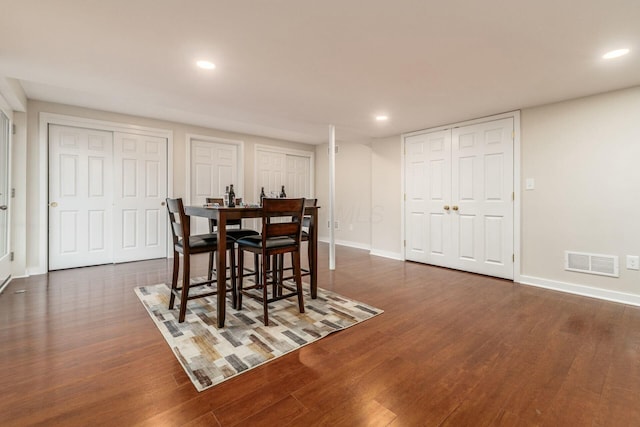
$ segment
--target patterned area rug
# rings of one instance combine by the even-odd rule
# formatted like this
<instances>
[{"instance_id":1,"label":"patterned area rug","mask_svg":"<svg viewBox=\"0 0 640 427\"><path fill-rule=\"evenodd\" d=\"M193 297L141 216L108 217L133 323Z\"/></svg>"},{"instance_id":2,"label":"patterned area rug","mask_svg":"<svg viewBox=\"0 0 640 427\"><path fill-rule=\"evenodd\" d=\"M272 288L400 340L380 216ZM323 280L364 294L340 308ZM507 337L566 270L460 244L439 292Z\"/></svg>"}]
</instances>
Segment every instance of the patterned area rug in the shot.
<instances>
[{"instance_id":1,"label":"patterned area rug","mask_svg":"<svg viewBox=\"0 0 640 427\"><path fill-rule=\"evenodd\" d=\"M265 327L262 321L262 306L258 301L244 297L242 311L235 310L228 304L224 329L216 329L217 313L215 296L188 301L185 322L177 323L179 299L174 310L168 310L169 288L165 283L153 286L139 287L135 291L198 391L202 391L237 375L322 338L332 333L349 327L382 313L381 310L322 289L318 289L318 298L314 300L305 292L305 314L299 314L296 297L269 304L269 326Z\"/></svg>"}]
</instances>

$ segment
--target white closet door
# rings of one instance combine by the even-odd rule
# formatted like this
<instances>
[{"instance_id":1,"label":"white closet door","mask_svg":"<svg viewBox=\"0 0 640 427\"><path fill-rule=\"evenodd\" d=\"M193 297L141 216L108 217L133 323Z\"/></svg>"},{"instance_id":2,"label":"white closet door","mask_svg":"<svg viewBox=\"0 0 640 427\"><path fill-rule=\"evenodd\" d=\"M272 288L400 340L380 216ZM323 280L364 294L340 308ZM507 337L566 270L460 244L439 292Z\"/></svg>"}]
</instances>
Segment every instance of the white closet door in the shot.
<instances>
[{"instance_id":1,"label":"white closet door","mask_svg":"<svg viewBox=\"0 0 640 427\"><path fill-rule=\"evenodd\" d=\"M311 197L310 180L310 161L309 157L292 155L286 154L286 193L288 197Z\"/></svg>"},{"instance_id":2,"label":"white closet door","mask_svg":"<svg viewBox=\"0 0 640 427\"><path fill-rule=\"evenodd\" d=\"M256 165L257 171L257 197L260 193L260 189L263 188L267 197L273 196L277 197L280 193L282 185L286 185L286 177L287 155L284 153L259 150L257 153Z\"/></svg>"},{"instance_id":3,"label":"white closet door","mask_svg":"<svg viewBox=\"0 0 640 427\"><path fill-rule=\"evenodd\" d=\"M191 140L191 152L190 166L191 174L190 181L190 203L194 205L201 205L205 203L207 197L224 197L225 187L232 184L237 197L243 197L242 190L239 186L238 152L239 148L237 144L229 144L200 140ZM197 234L208 232L208 223L206 219L200 218L193 218L191 224L193 233Z\"/></svg>"},{"instance_id":4,"label":"white closet door","mask_svg":"<svg viewBox=\"0 0 640 427\"><path fill-rule=\"evenodd\" d=\"M115 132L114 137L114 239L114 263L165 257L167 237L167 212L165 204L167 193L167 142L166 138L121 133Z\"/></svg>"},{"instance_id":5,"label":"white closet door","mask_svg":"<svg viewBox=\"0 0 640 427\"><path fill-rule=\"evenodd\" d=\"M504 278L513 278L513 157L513 118L509 118L472 125L405 137L405 185L406 191L405 214L405 258L410 260Z\"/></svg>"},{"instance_id":6,"label":"white closet door","mask_svg":"<svg viewBox=\"0 0 640 427\"><path fill-rule=\"evenodd\" d=\"M265 150L260 149L256 153L256 196L258 196L262 187L268 197L272 195L279 196L283 184L288 197L312 197L311 180L311 158L308 156L298 155L289 153Z\"/></svg>"},{"instance_id":7,"label":"white closet door","mask_svg":"<svg viewBox=\"0 0 640 427\"><path fill-rule=\"evenodd\" d=\"M451 144L450 131L446 130L408 137L405 141L405 175L406 189L405 222L407 228L405 248L405 256L409 260L447 266L451 261L451 243L450 210L445 209L450 205Z\"/></svg>"},{"instance_id":8,"label":"white closet door","mask_svg":"<svg viewBox=\"0 0 640 427\"><path fill-rule=\"evenodd\" d=\"M473 272L512 279L513 275L513 158L513 118L509 118L452 129L452 204L458 208L452 212L452 240L455 256L453 267Z\"/></svg>"},{"instance_id":9,"label":"white closet door","mask_svg":"<svg viewBox=\"0 0 640 427\"><path fill-rule=\"evenodd\" d=\"M112 217L112 178L113 138L110 132L63 126L51 125L49 131L49 264L50 270L108 263L112 262L112 234L110 228Z\"/></svg>"}]
</instances>

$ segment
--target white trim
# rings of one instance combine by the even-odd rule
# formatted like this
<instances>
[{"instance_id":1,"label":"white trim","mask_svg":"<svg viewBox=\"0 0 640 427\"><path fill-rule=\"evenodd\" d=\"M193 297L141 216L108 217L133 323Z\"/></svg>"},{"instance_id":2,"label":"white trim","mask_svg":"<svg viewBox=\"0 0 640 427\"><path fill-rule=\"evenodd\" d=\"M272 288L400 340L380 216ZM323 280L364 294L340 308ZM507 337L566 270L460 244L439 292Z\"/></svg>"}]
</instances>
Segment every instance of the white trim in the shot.
<instances>
[{"instance_id":1,"label":"white trim","mask_svg":"<svg viewBox=\"0 0 640 427\"><path fill-rule=\"evenodd\" d=\"M608 301L636 306L640 306L640 295L624 293L622 292L591 287L589 286L552 280L531 276L521 275L519 283L525 285L558 291L572 294L594 298Z\"/></svg>"},{"instance_id":2,"label":"white trim","mask_svg":"<svg viewBox=\"0 0 640 427\"><path fill-rule=\"evenodd\" d=\"M186 144L185 165L185 189L186 193L183 197L187 204L191 204L191 148L193 140L198 140L208 142L237 146L238 148L237 164L238 178L238 182L235 188L237 188L242 192L238 192L238 196L243 197L246 201L246 192L244 186L244 141L203 135L197 134L187 133L185 137Z\"/></svg>"},{"instance_id":3,"label":"white trim","mask_svg":"<svg viewBox=\"0 0 640 427\"><path fill-rule=\"evenodd\" d=\"M39 227L40 245L38 255L37 264L27 269L29 275L48 273L48 195L49 191L48 174L48 164L49 160L48 149L48 124L79 127L105 131L118 132L167 138L167 189L168 195L173 194L173 131L168 129L155 128L124 123L107 121L45 112L40 112L39 117L38 143L39 163L39 192L38 197L39 205L43 210L39 212ZM169 254L172 241L167 234L167 254Z\"/></svg>"},{"instance_id":4,"label":"white trim","mask_svg":"<svg viewBox=\"0 0 640 427\"><path fill-rule=\"evenodd\" d=\"M506 118L514 118L517 114L519 118L519 110L514 110L514 111L502 113L495 115L478 118L431 128L424 129L400 134L403 139L410 136L417 135L445 130L457 127L461 127L471 125L488 122L494 121Z\"/></svg>"},{"instance_id":5,"label":"white trim","mask_svg":"<svg viewBox=\"0 0 640 427\"><path fill-rule=\"evenodd\" d=\"M375 256L402 261L404 261L404 258L402 253L393 252L391 251L371 250L369 255Z\"/></svg>"},{"instance_id":6,"label":"white trim","mask_svg":"<svg viewBox=\"0 0 640 427\"><path fill-rule=\"evenodd\" d=\"M519 282L521 277L521 198L521 132L520 111L518 110L511 113L514 121L513 160L513 189L514 193L513 214L513 248L514 252L513 279L514 282Z\"/></svg>"},{"instance_id":7,"label":"white trim","mask_svg":"<svg viewBox=\"0 0 640 427\"><path fill-rule=\"evenodd\" d=\"M8 122L6 149L6 159L7 170L3 172L6 174L6 190L8 191L6 205L6 222L5 226L6 238L6 253L0 256L3 260L2 275L7 274L6 283L5 281L2 290L12 279L13 268L12 267L11 253L13 250L13 244L12 240L13 234L13 201L10 193L13 187L12 181L13 167L13 153L12 149L14 136L13 131L14 122L13 121L13 115L5 115ZM4 114L4 110L1 114L0 115Z\"/></svg>"},{"instance_id":8,"label":"white trim","mask_svg":"<svg viewBox=\"0 0 640 427\"><path fill-rule=\"evenodd\" d=\"M370 251L371 250L371 246L370 245L352 241L348 241L344 240L336 239L335 242L336 245L348 247ZM318 241L321 242L326 243L330 243L330 241L328 237L318 237Z\"/></svg>"},{"instance_id":9,"label":"white trim","mask_svg":"<svg viewBox=\"0 0 640 427\"><path fill-rule=\"evenodd\" d=\"M521 137L520 111L516 110L514 111L500 114L437 127L401 134L401 174L402 172L401 183L402 187L401 196L402 201L401 208L401 251L405 260L406 252L404 245L405 233L405 203L404 199L405 183L405 178L404 174L406 138L411 136L440 131L458 127L488 122L508 118L512 118L514 127L513 150L513 190L514 194L513 211L513 247L515 260L513 266L513 281L517 283L521 277L521 254L520 250L521 244Z\"/></svg>"},{"instance_id":10,"label":"white trim","mask_svg":"<svg viewBox=\"0 0 640 427\"><path fill-rule=\"evenodd\" d=\"M254 165L253 176L254 174L253 190L257 190L258 176L258 161L257 163L258 156L258 151L262 151L285 154L309 158L310 164L310 197L315 198L315 151L307 151L274 146L262 144L254 144Z\"/></svg>"}]
</instances>

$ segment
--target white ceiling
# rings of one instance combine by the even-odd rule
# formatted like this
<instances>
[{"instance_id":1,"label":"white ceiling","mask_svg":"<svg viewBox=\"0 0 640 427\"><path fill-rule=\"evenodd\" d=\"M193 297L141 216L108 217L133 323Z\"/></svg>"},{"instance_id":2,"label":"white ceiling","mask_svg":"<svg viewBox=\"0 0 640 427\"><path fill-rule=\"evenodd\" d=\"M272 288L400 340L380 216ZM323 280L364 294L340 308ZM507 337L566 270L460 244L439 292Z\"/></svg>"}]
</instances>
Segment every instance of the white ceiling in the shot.
<instances>
[{"instance_id":1,"label":"white ceiling","mask_svg":"<svg viewBox=\"0 0 640 427\"><path fill-rule=\"evenodd\" d=\"M226 0L2 0L0 7L0 76L19 80L29 98L88 107L309 143L326 142L329 124L334 124L339 141L365 140L640 84L640 2L636 0L445 0ZM620 47L632 48L631 55L605 62L600 55ZM218 65L213 72L195 68L196 59L209 59ZM374 116L385 112L391 118L385 123L376 123Z\"/></svg>"}]
</instances>

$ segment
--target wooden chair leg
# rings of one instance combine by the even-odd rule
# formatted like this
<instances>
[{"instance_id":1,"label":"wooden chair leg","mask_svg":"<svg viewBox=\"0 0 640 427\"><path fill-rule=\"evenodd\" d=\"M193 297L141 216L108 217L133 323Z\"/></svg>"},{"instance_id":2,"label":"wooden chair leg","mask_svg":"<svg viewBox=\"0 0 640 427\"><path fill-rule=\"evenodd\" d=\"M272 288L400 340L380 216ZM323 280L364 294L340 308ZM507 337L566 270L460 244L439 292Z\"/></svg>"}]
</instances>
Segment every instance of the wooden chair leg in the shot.
<instances>
[{"instance_id":1,"label":"wooden chair leg","mask_svg":"<svg viewBox=\"0 0 640 427\"><path fill-rule=\"evenodd\" d=\"M232 306L235 310L237 307L237 298L236 275L236 271L237 265L236 267L235 249L233 243L230 250L230 269L231 273L232 295ZM226 273L223 280L226 282Z\"/></svg>"},{"instance_id":2,"label":"wooden chair leg","mask_svg":"<svg viewBox=\"0 0 640 427\"><path fill-rule=\"evenodd\" d=\"M283 284L284 271L284 254L279 254L278 257L279 259L278 264L278 273L279 277L278 278L278 282L279 284ZM279 286L277 289L277 296L281 296L283 291L282 287Z\"/></svg>"},{"instance_id":3,"label":"wooden chair leg","mask_svg":"<svg viewBox=\"0 0 640 427\"><path fill-rule=\"evenodd\" d=\"M268 289L267 274L267 268L263 268L263 288L262 286L263 294L263 309L264 323L267 327L269 323L268 320L268 305L267 301L268 297L267 293ZM262 258L263 262L263 266L268 264L267 256L263 254Z\"/></svg>"},{"instance_id":4,"label":"wooden chair leg","mask_svg":"<svg viewBox=\"0 0 640 427\"><path fill-rule=\"evenodd\" d=\"M236 305L237 310L242 310L242 294L243 290L244 268L244 251L240 248L238 248L238 287L236 299L237 300Z\"/></svg>"},{"instance_id":5,"label":"wooden chair leg","mask_svg":"<svg viewBox=\"0 0 640 427\"><path fill-rule=\"evenodd\" d=\"M171 287L171 291L169 303L169 309L173 309L175 301L175 295L174 291L178 286L179 267L180 261L180 257L179 253L174 251L174 256L173 267Z\"/></svg>"},{"instance_id":6,"label":"wooden chair leg","mask_svg":"<svg viewBox=\"0 0 640 427\"><path fill-rule=\"evenodd\" d=\"M279 268L278 261L278 255L275 255L271 258L273 258L272 265L272 293L273 297L277 296L277 295L278 289L277 291L278 277Z\"/></svg>"},{"instance_id":7,"label":"wooden chair leg","mask_svg":"<svg viewBox=\"0 0 640 427\"><path fill-rule=\"evenodd\" d=\"M255 283L257 286L260 282L260 264L259 255L256 253L254 253L254 277Z\"/></svg>"},{"instance_id":8,"label":"wooden chair leg","mask_svg":"<svg viewBox=\"0 0 640 427\"><path fill-rule=\"evenodd\" d=\"M294 270L298 300L300 314L305 312L304 307L303 297L302 290L302 283L300 263L300 254L299 250L295 252L294 259Z\"/></svg>"},{"instance_id":9,"label":"wooden chair leg","mask_svg":"<svg viewBox=\"0 0 640 427\"><path fill-rule=\"evenodd\" d=\"M179 317L178 322L181 323L185 320L188 297L190 282L190 256L186 255L183 258L183 278L182 289L180 297L180 306Z\"/></svg>"},{"instance_id":10,"label":"wooden chair leg","mask_svg":"<svg viewBox=\"0 0 640 427\"><path fill-rule=\"evenodd\" d=\"M212 275L215 263L215 259L214 256L215 252L210 252L209 257L208 269L207 276L207 280L212 280Z\"/></svg>"}]
</instances>

